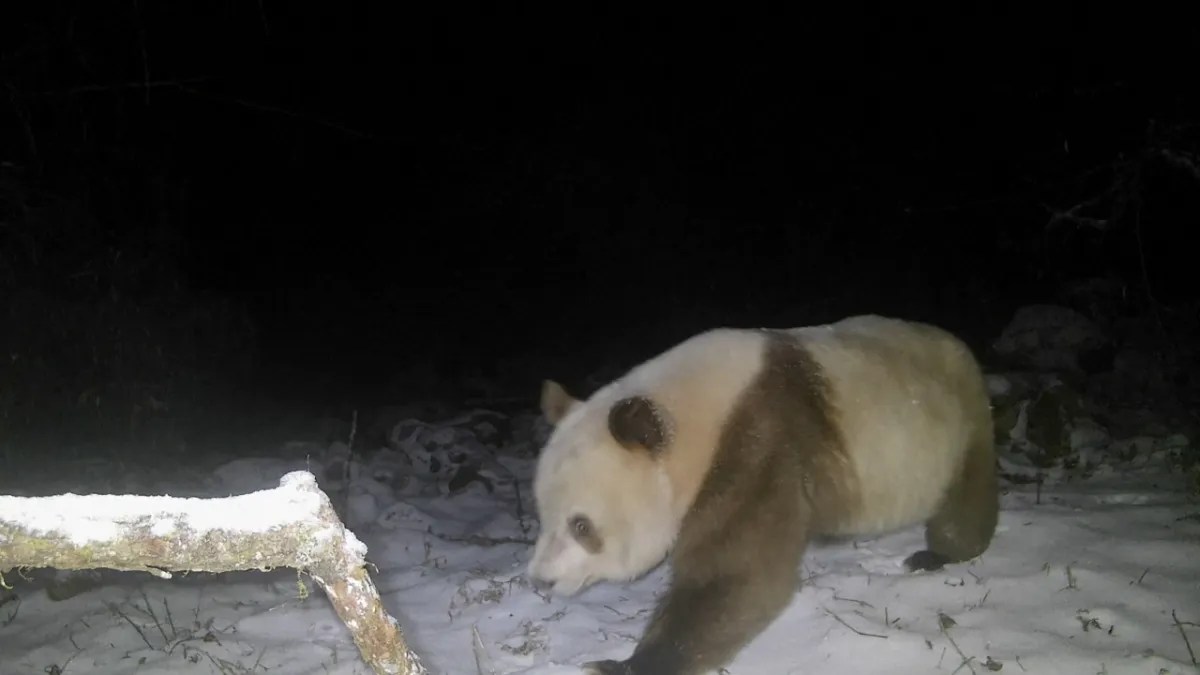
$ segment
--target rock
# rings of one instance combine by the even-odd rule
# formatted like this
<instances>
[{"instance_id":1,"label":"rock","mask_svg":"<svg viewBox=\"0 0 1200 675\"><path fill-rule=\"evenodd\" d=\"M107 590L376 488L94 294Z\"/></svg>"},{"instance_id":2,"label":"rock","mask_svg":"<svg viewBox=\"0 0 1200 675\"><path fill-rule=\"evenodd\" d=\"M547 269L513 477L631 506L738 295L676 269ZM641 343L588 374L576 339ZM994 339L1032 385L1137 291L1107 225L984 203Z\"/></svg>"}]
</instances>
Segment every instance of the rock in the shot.
<instances>
[{"instance_id":1,"label":"rock","mask_svg":"<svg viewBox=\"0 0 1200 675\"><path fill-rule=\"evenodd\" d=\"M995 352L1011 366L1046 371L1062 371L1081 374L1087 371L1083 366L1097 360L1096 354L1112 350L1111 340L1098 325L1082 314L1069 308L1053 305L1032 305L1020 308L992 346Z\"/></svg>"}]
</instances>

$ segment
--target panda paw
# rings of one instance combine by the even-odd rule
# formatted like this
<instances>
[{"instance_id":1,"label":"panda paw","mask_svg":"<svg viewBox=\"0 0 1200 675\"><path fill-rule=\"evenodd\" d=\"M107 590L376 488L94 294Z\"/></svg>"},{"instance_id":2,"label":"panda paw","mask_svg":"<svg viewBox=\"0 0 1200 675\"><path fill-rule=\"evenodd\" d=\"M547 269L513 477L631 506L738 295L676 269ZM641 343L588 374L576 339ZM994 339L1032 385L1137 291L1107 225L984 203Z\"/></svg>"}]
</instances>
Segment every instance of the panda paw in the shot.
<instances>
[{"instance_id":1,"label":"panda paw","mask_svg":"<svg viewBox=\"0 0 1200 675\"><path fill-rule=\"evenodd\" d=\"M948 557L942 554L927 550L923 550L912 554L906 559L904 563L909 572L929 571L929 572L941 570L949 561Z\"/></svg>"},{"instance_id":2,"label":"panda paw","mask_svg":"<svg viewBox=\"0 0 1200 675\"><path fill-rule=\"evenodd\" d=\"M583 664L583 671L588 675L637 675L626 663L613 660L604 660L602 661L594 661Z\"/></svg>"}]
</instances>

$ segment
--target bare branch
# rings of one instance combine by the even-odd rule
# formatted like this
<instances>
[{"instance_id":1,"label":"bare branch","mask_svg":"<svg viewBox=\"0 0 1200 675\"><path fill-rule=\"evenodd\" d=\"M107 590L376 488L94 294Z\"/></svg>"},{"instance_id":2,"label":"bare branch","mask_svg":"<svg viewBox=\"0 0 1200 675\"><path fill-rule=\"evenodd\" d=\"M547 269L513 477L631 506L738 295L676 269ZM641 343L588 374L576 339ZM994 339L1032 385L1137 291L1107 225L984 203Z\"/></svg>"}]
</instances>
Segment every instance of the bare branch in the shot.
<instances>
[{"instance_id":1,"label":"bare branch","mask_svg":"<svg viewBox=\"0 0 1200 675\"><path fill-rule=\"evenodd\" d=\"M1191 153L1171 148L1161 148L1157 150L1157 154L1173 167L1183 170L1190 174L1196 181L1200 182L1200 159Z\"/></svg>"},{"instance_id":2,"label":"bare branch","mask_svg":"<svg viewBox=\"0 0 1200 675\"><path fill-rule=\"evenodd\" d=\"M852 626L844 620L837 614L827 608L823 608L826 613L828 614L841 624L860 636L886 639L889 637L885 635L864 632Z\"/></svg>"},{"instance_id":3,"label":"bare branch","mask_svg":"<svg viewBox=\"0 0 1200 675\"><path fill-rule=\"evenodd\" d=\"M1173 623L1177 628L1181 636L1185 643L1192 665L1198 665L1197 658L1193 650L1189 639L1184 629L1185 622L1180 622L1174 609L1172 609L1172 615Z\"/></svg>"},{"instance_id":4,"label":"bare branch","mask_svg":"<svg viewBox=\"0 0 1200 675\"><path fill-rule=\"evenodd\" d=\"M44 97L65 97L88 93L109 92L130 89L157 88L175 88L184 89L187 85L201 83L211 79L206 77L199 77L195 78L154 80L123 82L100 83L53 89L15 93L14 96L39 98Z\"/></svg>"},{"instance_id":5,"label":"bare branch","mask_svg":"<svg viewBox=\"0 0 1200 675\"><path fill-rule=\"evenodd\" d=\"M1051 216L1045 227L1050 229L1063 224L1070 224L1079 227L1090 227L1102 231L1108 230L1111 222L1107 219L1097 218L1081 215L1081 210L1094 206L1100 201L1101 197L1098 197L1076 204L1066 209L1060 209L1044 204L1043 207L1050 212Z\"/></svg>"}]
</instances>

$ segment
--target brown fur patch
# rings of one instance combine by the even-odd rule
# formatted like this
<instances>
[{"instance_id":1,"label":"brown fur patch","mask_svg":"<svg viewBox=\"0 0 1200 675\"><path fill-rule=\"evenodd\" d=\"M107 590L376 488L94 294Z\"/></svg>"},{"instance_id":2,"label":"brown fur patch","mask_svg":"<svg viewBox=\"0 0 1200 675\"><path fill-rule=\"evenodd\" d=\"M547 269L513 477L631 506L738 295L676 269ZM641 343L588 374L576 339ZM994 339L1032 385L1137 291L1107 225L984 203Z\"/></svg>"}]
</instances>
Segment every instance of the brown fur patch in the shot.
<instances>
[{"instance_id":1,"label":"brown fur patch","mask_svg":"<svg viewBox=\"0 0 1200 675\"><path fill-rule=\"evenodd\" d=\"M648 398L639 395L618 400L610 410L608 418L609 431L617 442L627 449L639 449L659 451L669 444L669 428L663 412L658 405Z\"/></svg>"},{"instance_id":2,"label":"brown fur patch","mask_svg":"<svg viewBox=\"0 0 1200 675\"><path fill-rule=\"evenodd\" d=\"M632 672L683 675L703 672L725 665L746 643L771 623L790 601L797 587L797 569L815 520L856 504L855 485L845 480L847 457L829 406L829 388L817 364L795 337L768 331L764 369L750 385L725 422L715 457L692 507L684 521L672 557L674 572L671 588L628 663Z\"/></svg>"}]
</instances>

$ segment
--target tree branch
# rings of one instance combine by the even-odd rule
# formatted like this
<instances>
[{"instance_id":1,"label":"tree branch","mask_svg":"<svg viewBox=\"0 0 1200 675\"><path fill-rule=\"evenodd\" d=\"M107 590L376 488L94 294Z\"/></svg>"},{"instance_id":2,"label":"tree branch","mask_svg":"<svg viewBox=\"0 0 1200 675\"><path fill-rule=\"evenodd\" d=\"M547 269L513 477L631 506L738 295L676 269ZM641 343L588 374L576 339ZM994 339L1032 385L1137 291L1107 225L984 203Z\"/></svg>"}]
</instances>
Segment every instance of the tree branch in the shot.
<instances>
[{"instance_id":1,"label":"tree branch","mask_svg":"<svg viewBox=\"0 0 1200 675\"><path fill-rule=\"evenodd\" d=\"M172 571L204 571L213 572L290 567L308 572L323 589L357 644L363 659L378 674L421 675L427 672L407 645L397 622L383 608L377 591L365 568L366 546L345 528L311 473L297 470L282 477L278 488L219 499L175 498L167 496L73 495L33 498L0 496L0 574L17 567L51 567L59 569L109 569L146 572L169 579Z\"/></svg>"}]
</instances>

